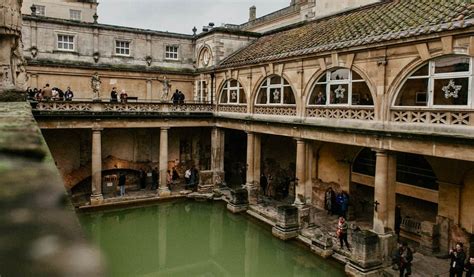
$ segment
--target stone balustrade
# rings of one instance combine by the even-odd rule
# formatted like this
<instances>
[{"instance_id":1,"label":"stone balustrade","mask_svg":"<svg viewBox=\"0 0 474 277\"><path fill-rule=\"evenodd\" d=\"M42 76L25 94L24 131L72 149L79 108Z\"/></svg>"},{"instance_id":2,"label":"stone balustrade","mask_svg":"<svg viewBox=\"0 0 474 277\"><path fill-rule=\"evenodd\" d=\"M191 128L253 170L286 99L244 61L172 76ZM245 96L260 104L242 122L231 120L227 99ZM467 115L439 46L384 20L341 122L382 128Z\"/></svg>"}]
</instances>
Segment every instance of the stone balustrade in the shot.
<instances>
[{"instance_id":1,"label":"stone balustrade","mask_svg":"<svg viewBox=\"0 0 474 277\"><path fill-rule=\"evenodd\" d=\"M431 109L419 108L415 109L411 108L398 107L391 109L391 115L390 119L392 122L405 123L433 124L438 125L447 125L470 126L474 126L474 111L466 110L454 110L446 111L448 110Z\"/></svg>"},{"instance_id":2,"label":"stone balustrade","mask_svg":"<svg viewBox=\"0 0 474 277\"><path fill-rule=\"evenodd\" d=\"M261 105L254 107L254 112L255 114L268 115L291 116L296 116L297 114L297 110L295 105L272 106L259 106Z\"/></svg>"},{"instance_id":3,"label":"stone balustrade","mask_svg":"<svg viewBox=\"0 0 474 277\"><path fill-rule=\"evenodd\" d=\"M310 118L340 119L347 119L366 120L370 121L375 120L375 113L373 107L360 107L362 108L354 107L333 107L320 106L316 107L306 107L306 116Z\"/></svg>"},{"instance_id":4,"label":"stone balustrade","mask_svg":"<svg viewBox=\"0 0 474 277\"><path fill-rule=\"evenodd\" d=\"M247 113L247 106L245 105L218 105L217 108L218 111L221 112L239 113Z\"/></svg>"}]
</instances>

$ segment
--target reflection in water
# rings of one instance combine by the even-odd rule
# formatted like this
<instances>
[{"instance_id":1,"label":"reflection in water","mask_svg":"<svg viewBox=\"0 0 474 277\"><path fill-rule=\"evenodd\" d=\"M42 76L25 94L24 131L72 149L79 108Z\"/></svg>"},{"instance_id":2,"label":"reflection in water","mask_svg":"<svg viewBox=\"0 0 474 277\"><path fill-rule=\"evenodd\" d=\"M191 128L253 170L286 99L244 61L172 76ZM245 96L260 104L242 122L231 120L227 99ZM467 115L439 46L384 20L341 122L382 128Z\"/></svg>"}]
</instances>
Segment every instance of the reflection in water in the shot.
<instances>
[{"instance_id":1,"label":"reflection in water","mask_svg":"<svg viewBox=\"0 0 474 277\"><path fill-rule=\"evenodd\" d=\"M341 265L319 258L294 243L283 242L273 237L268 227L254 222L245 216L231 214L225 210L225 206L217 203L188 202L179 201L146 207L109 212L81 215L80 220L89 235L103 250L109 266L110 276L257 276L345 276Z\"/></svg>"}]
</instances>

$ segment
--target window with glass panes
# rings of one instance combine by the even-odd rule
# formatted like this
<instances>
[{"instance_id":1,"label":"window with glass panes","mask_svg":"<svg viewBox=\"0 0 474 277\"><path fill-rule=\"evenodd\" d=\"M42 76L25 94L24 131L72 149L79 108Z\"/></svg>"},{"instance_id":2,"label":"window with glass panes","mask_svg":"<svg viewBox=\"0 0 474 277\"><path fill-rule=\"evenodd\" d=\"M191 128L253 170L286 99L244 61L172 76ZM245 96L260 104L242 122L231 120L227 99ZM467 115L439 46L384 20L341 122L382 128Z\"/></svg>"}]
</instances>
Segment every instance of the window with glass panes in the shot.
<instances>
[{"instance_id":1,"label":"window with glass panes","mask_svg":"<svg viewBox=\"0 0 474 277\"><path fill-rule=\"evenodd\" d=\"M130 41L126 41L116 40L116 42L115 53L118 55L126 55L126 56L130 55Z\"/></svg>"},{"instance_id":2,"label":"window with glass panes","mask_svg":"<svg viewBox=\"0 0 474 277\"><path fill-rule=\"evenodd\" d=\"M73 20L81 20L81 11L79 10L75 10L71 9L70 12L70 19Z\"/></svg>"},{"instance_id":3,"label":"window with glass panes","mask_svg":"<svg viewBox=\"0 0 474 277\"><path fill-rule=\"evenodd\" d=\"M275 75L267 77L261 86L258 94L256 100L256 104L279 105L291 105L296 104L295 97L292 89L289 83L283 78L279 76Z\"/></svg>"},{"instance_id":4,"label":"window with glass panes","mask_svg":"<svg viewBox=\"0 0 474 277\"><path fill-rule=\"evenodd\" d=\"M41 5L34 5L36 9L36 15L45 16L45 6Z\"/></svg>"},{"instance_id":5,"label":"window with glass panes","mask_svg":"<svg viewBox=\"0 0 474 277\"><path fill-rule=\"evenodd\" d=\"M58 34L57 37L57 49L59 50L74 51L74 35L70 35Z\"/></svg>"},{"instance_id":6,"label":"window with glass panes","mask_svg":"<svg viewBox=\"0 0 474 277\"><path fill-rule=\"evenodd\" d=\"M373 99L367 84L360 75L353 71L344 68L340 68L328 71L316 82L312 90L308 103L309 106L314 105L354 105L373 106Z\"/></svg>"},{"instance_id":7,"label":"window with glass panes","mask_svg":"<svg viewBox=\"0 0 474 277\"><path fill-rule=\"evenodd\" d=\"M178 60L178 46L166 46L165 53L165 58L168 59L174 60Z\"/></svg>"},{"instance_id":8,"label":"window with glass panes","mask_svg":"<svg viewBox=\"0 0 474 277\"><path fill-rule=\"evenodd\" d=\"M240 83L236 80L231 79L233 80L227 80L221 92L220 103L223 104L245 104L246 102L246 96L243 88Z\"/></svg>"},{"instance_id":9,"label":"window with glass panes","mask_svg":"<svg viewBox=\"0 0 474 277\"><path fill-rule=\"evenodd\" d=\"M472 58L465 56L449 56L430 61L419 68L407 78L394 102L394 106L409 106L428 107L430 108L448 106L468 107L472 106L472 96L473 86L472 82L473 72L473 67Z\"/></svg>"}]
</instances>

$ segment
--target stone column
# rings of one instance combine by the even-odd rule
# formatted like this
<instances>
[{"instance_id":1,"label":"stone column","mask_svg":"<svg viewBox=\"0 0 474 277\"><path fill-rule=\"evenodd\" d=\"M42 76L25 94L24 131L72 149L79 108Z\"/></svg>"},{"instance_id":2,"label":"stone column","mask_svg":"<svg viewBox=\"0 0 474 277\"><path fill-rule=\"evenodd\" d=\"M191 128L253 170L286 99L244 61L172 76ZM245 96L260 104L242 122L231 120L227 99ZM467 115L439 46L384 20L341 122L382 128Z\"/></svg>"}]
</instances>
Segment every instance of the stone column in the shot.
<instances>
[{"instance_id":1,"label":"stone column","mask_svg":"<svg viewBox=\"0 0 474 277\"><path fill-rule=\"evenodd\" d=\"M255 134L252 132L248 132L247 135L247 154L246 177L246 185L248 192L248 200L250 204L256 204L258 200L258 190L256 190L254 182L254 153L255 145L254 147L255 138Z\"/></svg>"},{"instance_id":2,"label":"stone column","mask_svg":"<svg viewBox=\"0 0 474 277\"><path fill-rule=\"evenodd\" d=\"M101 141L101 136L102 128L96 128L92 130L92 170L91 174L92 178L92 191L90 200L92 205L100 204L103 200L102 189L102 164Z\"/></svg>"},{"instance_id":3,"label":"stone column","mask_svg":"<svg viewBox=\"0 0 474 277\"><path fill-rule=\"evenodd\" d=\"M301 139L296 139L297 143L296 164L296 175L295 200L295 205L303 205L305 202L305 194L306 172L306 142Z\"/></svg>"},{"instance_id":4,"label":"stone column","mask_svg":"<svg viewBox=\"0 0 474 277\"><path fill-rule=\"evenodd\" d=\"M223 129L217 128L213 128L211 134L211 168L213 175L212 179L214 186L220 186L224 181L224 163L225 141L225 133Z\"/></svg>"},{"instance_id":5,"label":"stone column","mask_svg":"<svg viewBox=\"0 0 474 277\"><path fill-rule=\"evenodd\" d=\"M373 230L379 234L385 234L387 229L394 230L395 197L396 175L396 157L383 150L376 150L376 166L375 179L374 202L374 211Z\"/></svg>"},{"instance_id":6,"label":"stone column","mask_svg":"<svg viewBox=\"0 0 474 277\"><path fill-rule=\"evenodd\" d=\"M254 186L258 189L260 188L261 165L261 135L259 134L254 134L254 150L253 154L254 158L253 177Z\"/></svg>"},{"instance_id":7,"label":"stone column","mask_svg":"<svg viewBox=\"0 0 474 277\"><path fill-rule=\"evenodd\" d=\"M159 170L159 195L161 196L165 196L170 195L170 191L168 187L167 186L167 181L168 159L168 132L169 128L167 127L163 127L161 128L160 137L160 147Z\"/></svg>"}]
</instances>

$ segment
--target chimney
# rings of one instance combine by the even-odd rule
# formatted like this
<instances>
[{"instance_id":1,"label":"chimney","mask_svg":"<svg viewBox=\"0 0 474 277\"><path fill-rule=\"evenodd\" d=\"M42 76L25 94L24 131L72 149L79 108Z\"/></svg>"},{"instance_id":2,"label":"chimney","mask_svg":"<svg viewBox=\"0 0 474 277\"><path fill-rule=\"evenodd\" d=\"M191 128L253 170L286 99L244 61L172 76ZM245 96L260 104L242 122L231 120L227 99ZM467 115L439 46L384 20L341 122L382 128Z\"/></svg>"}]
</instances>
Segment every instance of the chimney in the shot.
<instances>
[{"instance_id":1,"label":"chimney","mask_svg":"<svg viewBox=\"0 0 474 277\"><path fill-rule=\"evenodd\" d=\"M256 6L251 6L249 10L249 21L252 21L256 19Z\"/></svg>"}]
</instances>

